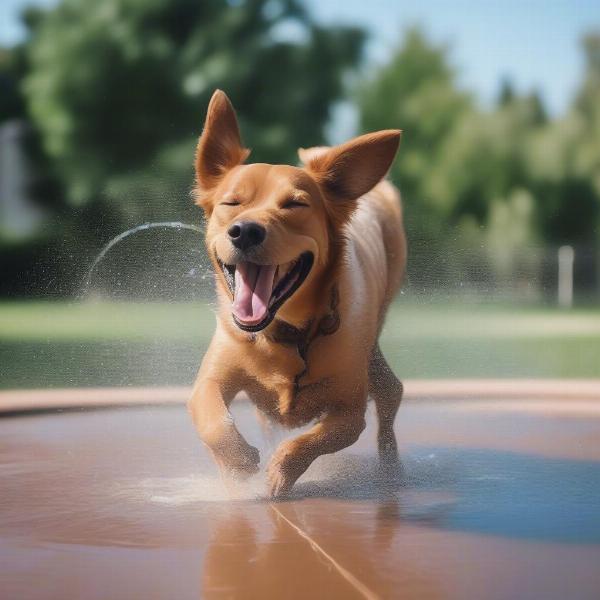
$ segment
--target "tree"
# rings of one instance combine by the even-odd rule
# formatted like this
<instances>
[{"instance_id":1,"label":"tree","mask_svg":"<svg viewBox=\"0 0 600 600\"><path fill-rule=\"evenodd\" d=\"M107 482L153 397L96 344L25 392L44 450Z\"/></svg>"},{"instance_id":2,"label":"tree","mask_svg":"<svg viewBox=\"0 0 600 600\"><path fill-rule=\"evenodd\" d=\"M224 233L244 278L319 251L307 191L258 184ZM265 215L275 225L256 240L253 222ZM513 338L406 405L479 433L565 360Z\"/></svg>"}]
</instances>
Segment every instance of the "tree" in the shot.
<instances>
[{"instance_id":1,"label":"tree","mask_svg":"<svg viewBox=\"0 0 600 600\"><path fill-rule=\"evenodd\" d=\"M0 123L13 118L22 118L25 113L25 107L23 99L19 89L20 72L18 51L0 48Z\"/></svg>"},{"instance_id":2,"label":"tree","mask_svg":"<svg viewBox=\"0 0 600 600\"><path fill-rule=\"evenodd\" d=\"M584 37L582 43L586 59L586 73L582 87L576 99L574 111L584 123L580 129L579 148L576 161L576 171L590 182L596 197L596 235L598 231L600 210L600 152L599 148L600 132L600 32L594 32Z\"/></svg>"},{"instance_id":3,"label":"tree","mask_svg":"<svg viewBox=\"0 0 600 600\"><path fill-rule=\"evenodd\" d=\"M400 186L405 202L411 207L406 216L415 234L433 240L439 233L439 212L437 208L438 200L431 196L427 181L432 172L443 159L442 151L443 143L451 132L462 115L471 108L470 97L456 88L455 74L448 62L446 46L433 46L417 27L407 30L401 46L388 63L378 70L373 77L364 84L359 97L361 130L373 130L394 127L404 130L400 151L391 175L394 180Z\"/></svg>"},{"instance_id":4,"label":"tree","mask_svg":"<svg viewBox=\"0 0 600 600\"><path fill-rule=\"evenodd\" d=\"M429 193L438 201L438 209L448 223L454 224L466 214L474 218L479 225L487 224L490 208L495 200L508 197L515 189L528 189L531 185L530 175L527 169L527 158L531 136L542 127L539 102L535 96L515 97L510 102L490 112L472 110L462 115L451 132L442 143L439 163L428 179Z\"/></svg>"},{"instance_id":5,"label":"tree","mask_svg":"<svg viewBox=\"0 0 600 600\"><path fill-rule=\"evenodd\" d=\"M539 202L538 213L541 234L546 241L553 243L590 243L599 239L600 221L600 34L588 34L582 41L586 62L586 69L584 79L571 108L565 116L550 123L534 137L527 156L527 167L530 171L536 196Z\"/></svg>"},{"instance_id":6,"label":"tree","mask_svg":"<svg viewBox=\"0 0 600 600\"><path fill-rule=\"evenodd\" d=\"M500 89L498 95L497 101L497 105L501 107L506 106L512 102L515 98L516 94L512 83L510 79L505 77L501 80Z\"/></svg>"},{"instance_id":7,"label":"tree","mask_svg":"<svg viewBox=\"0 0 600 600\"><path fill-rule=\"evenodd\" d=\"M387 65L376 72L360 98L362 127L368 129L395 126L404 130L402 147L392 176L400 186L408 209L407 214L412 236L431 246L447 243L450 238L462 237L462 242L486 243L486 235L499 240L499 233L484 228L502 228L512 217L517 235L504 237L516 247L538 239L554 242L587 239L596 222L589 189L600 153L592 149L599 138L595 115L600 113L599 43L591 36L584 42L590 67L573 115L567 122L550 122L538 92L519 96L507 79L502 81L497 106L489 110L481 109L456 87L454 73L448 63L446 48L433 46L418 29L407 31L403 44ZM567 214L566 194L577 210ZM577 181L573 178L575 171L583 177Z\"/></svg>"},{"instance_id":8,"label":"tree","mask_svg":"<svg viewBox=\"0 0 600 600\"><path fill-rule=\"evenodd\" d=\"M296 0L249 0L235 4L226 0L63 0L35 27L28 51L31 68L23 84L31 116L41 132L43 146L64 184L69 203L80 210L82 221L97 229L101 237L147 218L183 217L191 205L187 192L191 185L193 149L211 93L218 87L225 89L238 109L243 133L253 152L253 159L279 162L294 161L297 146L321 143L331 104L342 95L344 70L354 67L360 58L364 35L357 28L317 26Z\"/></svg>"},{"instance_id":9,"label":"tree","mask_svg":"<svg viewBox=\"0 0 600 600\"><path fill-rule=\"evenodd\" d=\"M439 262L438 257L453 255L452 249L490 248L481 271L495 270L499 274L509 272L518 253L541 234L536 228L537 204L532 190L534 182L527 163L533 140L546 127L547 119L539 94L518 95L506 79L503 83L497 107L484 111L456 86L454 72L449 65L446 48L433 46L418 29L407 31L403 44L388 64L376 72L360 98L363 128L399 127L404 130L402 146L392 176L401 188L406 208L407 223L413 248L417 245L410 268L419 271Z\"/></svg>"}]
</instances>

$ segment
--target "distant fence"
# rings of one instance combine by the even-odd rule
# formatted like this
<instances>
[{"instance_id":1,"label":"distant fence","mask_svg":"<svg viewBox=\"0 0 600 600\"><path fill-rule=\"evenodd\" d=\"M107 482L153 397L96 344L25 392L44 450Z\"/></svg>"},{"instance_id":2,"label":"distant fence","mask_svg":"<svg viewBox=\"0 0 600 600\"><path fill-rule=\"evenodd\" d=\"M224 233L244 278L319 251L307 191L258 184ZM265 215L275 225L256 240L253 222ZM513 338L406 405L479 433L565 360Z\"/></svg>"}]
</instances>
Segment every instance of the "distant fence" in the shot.
<instances>
[{"instance_id":1,"label":"distant fence","mask_svg":"<svg viewBox=\"0 0 600 600\"><path fill-rule=\"evenodd\" d=\"M600 247L578 245L572 246L529 247L512 253L505 257L491 254L486 247L448 247L434 252L415 244L409 249L408 273L404 289L406 294L469 297L477 299L531 303L555 303L566 307L580 303L600 302Z\"/></svg>"}]
</instances>

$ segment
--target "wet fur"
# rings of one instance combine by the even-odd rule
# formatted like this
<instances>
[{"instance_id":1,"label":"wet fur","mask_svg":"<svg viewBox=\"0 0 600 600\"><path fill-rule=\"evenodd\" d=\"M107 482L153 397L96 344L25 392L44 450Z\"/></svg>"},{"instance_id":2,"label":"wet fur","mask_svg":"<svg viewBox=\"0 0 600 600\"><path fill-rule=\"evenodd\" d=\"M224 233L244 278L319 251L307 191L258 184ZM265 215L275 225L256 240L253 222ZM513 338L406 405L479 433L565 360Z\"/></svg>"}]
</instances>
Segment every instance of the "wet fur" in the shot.
<instances>
[{"instance_id":1,"label":"wet fur","mask_svg":"<svg viewBox=\"0 0 600 600\"><path fill-rule=\"evenodd\" d=\"M215 269L219 302L216 331L201 366L188 407L202 441L209 447L224 475L256 473L260 455L239 433L229 411L230 402L242 390L267 417L289 428L316 422L306 433L281 444L268 464L268 483L272 497L284 495L317 456L335 452L354 443L365 426L365 412L368 395L375 400L379 422L379 451L383 464L394 465L398 459L393 423L402 395L402 386L379 350L378 339L388 305L402 282L407 255L399 194L384 178L395 156L401 133L395 129L363 135L337 147L322 147L299 151L304 167L244 163L250 153L242 145L234 111L224 92L214 92L196 154L196 200L207 216L206 245ZM266 241L250 251L250 261L266 264L283 264L310 250L316 259L307 278L276 314L275 320L262 331L251 335L239 329L231 319L231 296L218 261L230 264L241 258L225 234L230 225L239 218L255 220L267 229ZM289 198L300 198L308 207L284 209ZM224 205L223 201L241 201L239 206Z\"/></svg>"}]
</instances>

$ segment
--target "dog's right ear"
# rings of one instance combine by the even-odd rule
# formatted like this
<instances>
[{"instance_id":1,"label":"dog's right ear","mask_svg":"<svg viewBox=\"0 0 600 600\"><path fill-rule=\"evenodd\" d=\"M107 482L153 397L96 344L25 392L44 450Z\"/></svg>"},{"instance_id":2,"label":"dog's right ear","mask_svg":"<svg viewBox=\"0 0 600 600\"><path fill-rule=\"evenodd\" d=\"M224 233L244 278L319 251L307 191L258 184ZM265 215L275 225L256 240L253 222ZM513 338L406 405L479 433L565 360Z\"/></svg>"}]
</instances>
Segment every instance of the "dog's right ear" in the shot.
<instances>
[{"instance_id":1,"label":"dog's right ear","mask_svg":"<svg viewBox=\"0 0 600 600\"><path fill-rule=\"evenodd\" d=\"M318 147L300 151L300 156L305 165L306 170L312 175L325 193L332 217L340 224L347 220L355 208L358 198L371 190L386 174L391 166L399 146L401 130L392 129L374 132L357 137L343 144L329 148Z\"/></svg>"},{"instance_id":2,"label":"dog's right ear","mask_svg":"<svg viewBox=\"0 0 600 600\"><path fill-rule=\"evenodd\" d=\"M234 109L227 95L222 90L215 90L209 104L205 124L196 149L195 162L196 181L198 188L198 203L202 204L204 193L214 188L228 171L244 162L251 152L242 145L239 128Z\"/></svg>"}]
</instances>

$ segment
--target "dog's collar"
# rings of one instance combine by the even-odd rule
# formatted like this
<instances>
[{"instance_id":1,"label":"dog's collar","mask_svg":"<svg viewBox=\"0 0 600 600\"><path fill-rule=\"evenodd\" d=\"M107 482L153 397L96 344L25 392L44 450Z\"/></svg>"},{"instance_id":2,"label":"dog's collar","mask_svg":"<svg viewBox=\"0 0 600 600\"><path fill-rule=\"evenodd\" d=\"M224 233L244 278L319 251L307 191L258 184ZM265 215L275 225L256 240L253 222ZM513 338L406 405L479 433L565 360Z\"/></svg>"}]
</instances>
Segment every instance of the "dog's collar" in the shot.
<instances>
[{"instance_id":1,"label":"dog's collar","mask_svg":"<svg viewBox=\"0 0 600 600\"><path fill-rule=\"evenodd\" d=\"M303 354L302 349L308 345L308 341L314 320L310 320L304 327L299 328L283 320L276 319L273 325L272 331L267 334L270 340L275 343L290 346L297 346L301 355Z\"/></svg>"},{"instance_id":2,"label":"dog's collar","mask_svg":"<svg viewBox=\"0 0 600 600\"><path fill-rule=\"evenodd\" d=\"M330 335L334 333L339 329L340 323L340 318L338 309L339 303L339 292L336 284L331 287L330 300L330 304L328 312L319 320L316 335Z\"/></svg>"},{"instance_id":3,"label":"dog's collar","mask_svg":"<svg viewBox=\"0 0 600 600\"><path fill-rule=\"evenodd\" d=\"M331 335L339 329L340 323L340 318L338 309L339 303L339 293L336 284L331 287L329 306L327 312L318 320L312 319L301 328L295 326L282 320L276 319L274 323L273 332L268 335L273 342L285 345L296 345L302 358L305 359L306 351L310 343L317 337L322 336Z\"/></svg>"},{"instance_id":4,"label":"dog's collar","mask_svg":"<svg viewBox=\"0 0 600 600\"><path fill-rule=\"evenodd\" d=\"M327 312L318 320L312 319L301 329L281 320L276 320L272 332L268 335L272 342L289 346L295 346L301 359L304 363L304 368L294 378L294 393L282 408L282 413L289 413L293 408L298 393L301 389L301 379L308 371L308 350L310 345L317 337L331 335L339 329L340 319L338 308L339 302L339 294L336 284L331 289L329 306Z\"/></svg>"}]
</instances>

